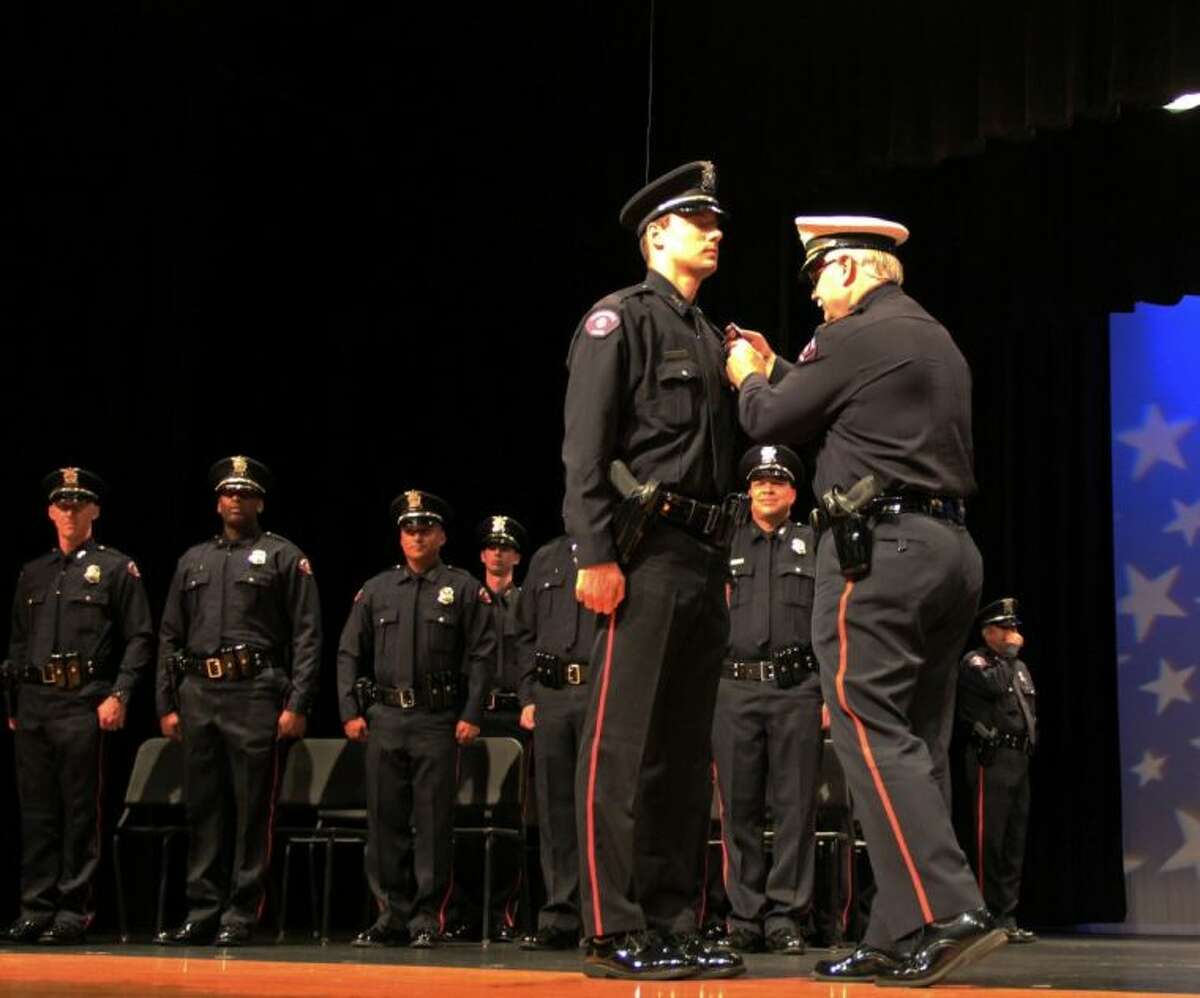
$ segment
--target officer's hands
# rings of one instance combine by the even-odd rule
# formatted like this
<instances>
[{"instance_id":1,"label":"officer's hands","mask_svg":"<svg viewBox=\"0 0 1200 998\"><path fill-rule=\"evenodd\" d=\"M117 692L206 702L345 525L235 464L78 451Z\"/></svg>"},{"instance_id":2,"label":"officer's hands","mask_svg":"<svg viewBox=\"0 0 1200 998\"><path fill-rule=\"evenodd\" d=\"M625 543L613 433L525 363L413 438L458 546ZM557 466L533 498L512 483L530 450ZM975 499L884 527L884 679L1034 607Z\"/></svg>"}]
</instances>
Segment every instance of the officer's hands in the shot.
<instances>
[{"instance_id":1,"label":"officer's hands","mask_svg":"<svg viewBox=\"0 0 1200 998\"><path fill-rule=\"evenodd\" d=\"M739 388L746 377L752 373L767 374L767 363L763 356L743 337L730 344L727 360L726 372L729 379L734 386Z\"/></svg>"},{"instance_id":2,"label":"officer's hands","mask_svg":"<svg viewBox=\"0 0 1200 998\"><path fill-rule=\"evenodd\" d=\"M365 718L360 716L347 721L344 723L343 727L346 738L352 741L366 741L368 736L368 726Z\"/></svg>"},{"instance_id":3,"label":"officer's hands","mask_svg":"<svg viewBox=\"0 0 1200 998\"><path fill-rule=\"evenodd\" d=\"M109 696L97 706L97 713L100 729L106 731L120 730L124 725L126 713L125 705L117 697Z\"/></svg>"},{"instance_id":4,"label":"officer's hands","mask_svg":"<svg viewBox=\"0 0 1200 998\"><path fill-rule=\"evenodd\" d=\"M577 600L586 608L598 614L613 614L625 596L625 578L617 562L608 562L578 569L575 592Z\"/></svg>"},{"instance_id":5,"label":"officer's hands","mask_svg":"<svg viewBox=\"0 0 1200 998\"><path fill-rule=\"evenodd\" d=\"M459 745L467 745L473 742L480 734L480 727L464 720L458 720L455 731L455 738Z\"/></svg>"},{"instance_id":6,"label":"officer's hands","mask_svg":"<svg viewBox=\"0 0 1200 998\"><path fill-rule=\"evenodd\" d=\"M764 335L756 331L743 329L732 322L725 327L725 342L727 350L739 339L749 343L766 363L765 373L769 376L773 368L777 356Z\"/></svg>"},{"instance_id":7,"label":"officer's hands","mask_svg":"<svg viewBox=\"0 0 1200 998\"><path fill-rule=\"evenodd\" d=\"M532 731L535 727L535 717L536 705L530 704L522 708L520 715L519 722L520 727L526 730Z\"/></svg>"},{"instance_id":8,"label":"officer's hands","mask_svg":"<svg viewBox=\"0 0 1200 998\"><path fill-rule=\"evenodd\" d=\"M8 727L10 731L14 732L18 730L18 726L16 718L10 717L8 720Z\"/></svg>"},{"instance_id":9,"label":"officer's hands","mask_svg":"<svg viewBox=\"0 0 1200 998\"><path fill-rule=\"evenodd\" d=\"M160 729L163 735L168 738L175 741L182 741L182 736L179 713L174 711L160 718Z\"/></svg>"},{"instance_id":10,"label":"officer's hands","mask_svg":"<svg viewBox=\"0 0 1200 998\"><path fill-rule=\"evenodd\" d=\"M298 739L304 736L307 726L307 719L304 714L286 709L280 712L277 724L277 738L282 739Z\"/></svg>"}]
</instances>

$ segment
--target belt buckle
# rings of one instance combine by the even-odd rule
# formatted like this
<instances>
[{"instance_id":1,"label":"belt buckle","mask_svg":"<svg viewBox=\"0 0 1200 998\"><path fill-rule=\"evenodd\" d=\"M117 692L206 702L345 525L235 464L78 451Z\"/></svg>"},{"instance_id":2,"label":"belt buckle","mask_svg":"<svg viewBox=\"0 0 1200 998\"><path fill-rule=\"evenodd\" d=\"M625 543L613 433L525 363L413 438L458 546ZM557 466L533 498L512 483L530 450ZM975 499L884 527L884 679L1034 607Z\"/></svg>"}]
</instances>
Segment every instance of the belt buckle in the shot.
<instances>
[{"instance_id":1,"label":"belt buckle","mask_svg":"<svg viewBox=\"0 0 1200 998\"><path fill-rule=\"evenodd\" d=\"M223 678L224 674L223 663L221 657L209 657L204 660L205 669L207 677L214 680Z\"/></svg>"},{"instance_id":2,"label":"belt buckle","mask_svg":"<svg viewBox=\"0 0 1200 998\"><path fill-rule=\"evenodd\" d=\"M760 677L760 681L765 682L771 682L775 680L775 662L763 662L759 664Z\"/></svg>"},{"instance_id":3,"label":"belt buckle","mask_svg":"<svg viewBox=\"0 0 1200 998\"><path fill-rule=\"evenodd\" d=\"M40 668L42 683L46 685L56 685L56 668L61 669L60 664L52 660L43 664Z\"/></svg>"},{"instance_id":4,"label":"belt buckle","mask_svg":"<svg viewBox=\"0 0 1200 998\"><path fill-rule=\"evenodd\" d=\"M404 688L399 690L399 697L401 709L409 709L415 707L415 692L413 688Z\"/></svg>"},{"instance_id":5,"label":"belt buckle","mask_svg":"<svg viewBox=\"0 0 1200 998\"><path fill-rule=\"evenodd\" d=\"M484 708L489 711L495 711L497 708L497 698L496 691L494 690L489 693L487 702Z\"/></svg>"},{"instance_id":6,"label":"belt buckle","mask_svg":"<svg viewBox=\"0 0 1200 998\"><path fill-rule=\"evenodd\" d=\"M581 685L582 681L581 667L579 663L569 663L566 667L566 682L570 685Z\"/></svg>"}]
</instances>

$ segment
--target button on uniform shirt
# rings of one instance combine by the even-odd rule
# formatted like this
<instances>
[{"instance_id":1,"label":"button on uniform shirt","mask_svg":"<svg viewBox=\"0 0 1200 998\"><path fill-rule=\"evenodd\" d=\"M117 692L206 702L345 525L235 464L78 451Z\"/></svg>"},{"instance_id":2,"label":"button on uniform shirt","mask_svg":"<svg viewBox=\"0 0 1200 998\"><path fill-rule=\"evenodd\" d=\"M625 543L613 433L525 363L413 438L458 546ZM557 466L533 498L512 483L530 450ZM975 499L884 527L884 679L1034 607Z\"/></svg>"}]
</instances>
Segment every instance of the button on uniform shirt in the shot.
<instances>
[{"instance_id":1,"label":"button on uniform shirt","mask_svg":"<svg viewBox=\"0 0 1200 998\"><path fill-rule=\"evenodd\" d=\"M414 573L405 565L398 565L371 578L357 594L341 636L338 653L338 689L340 717L343 723L361 715L353 693L356 680L362 676L390 688L420 688L429 672L455 671L467 676L467 697L460 718L478 726L495 664L496 640L490 607L481 601L480 592L488 592L466 571L440 563L421 574Z\"/></svg>"},{"instance_id":2,"label":"button on uniform shirt","mask_svg":"<svg viewBox=\"0 0 1200 998\"><path fill-rule=\"evenodd\" d=\"M24 565L17 584L13 607L9 657L17 667L44 666L52 654L79 653L82 666L91 663L98 673L89 681L85 674L79 693L103 697L112 691L128 693L153 661L153 627L148 602L136 565L123 553L89 540L67 556L58 548Z\"/></svg>"},{"instance_id":3,"label":"button on uniform shirt","mask_svg":"<svg viewBox=\"0 0 1200 998\"><path fill-rule=\"evenodd\" d=\"M523 707L534 703L540 684L532 674L535 650L557 655L563 663L589 663L600 619L575 599L576 563L570 538L563 535L539 548L531 560L517 608L517 654L524 676L520 688L520 700Z\"/></svg>"},{"instance_id":4,"label":"button on uniform shirt","mask_svg":"<svg viewBox=\"0 0 1200 998\"><path fill-rule=\"evenodd\" d=\"M957 707L960 723L969 735L976 721L1003 733L1036 739L1036 692L1027 666L1019 659L1007 659L985 646L969 653L960 661Z\"/></svg>"},{"instance_id":5,"label":"button on uniform shirt","mask_svg":"<svg viewBox=\"0 0 1200 998\"><path fill-rule=\"evenodd\" d=\"M281 536L266 531L254 538L229 541L222 534L189 549L179 561L167 595L160 631L160 662L179 652L202 657L212 656L222 648L240 644L278 654L290 668L290 690L285 701L285 709L306 713L314 701L319 675L322 632L318 592L311 566L299 548ZM159 668L158 705L160 717L173 709L166 669Z\"/></svg>"},{"instance_id":6,"label":"button on uniform shirt","mask_svg":"<svg viewBox=\"0 0 1200 998\"><path fill-rule=\"evenodd\" d=\"M598 302L576 330L569 352L563 452L566 480L564 518L568 532L578 545L577 556L581 567L617 560L610 523L619 498L608 480L611 460L623 459L638 480L656 479L667 489L712 504L732 490L737 428L733 395L724 373L723 336L695 305L689 305L669 281L651 269L642 283L615 293Z\"/></svg>"},{"instance_id":7,"label":"button on uniform shirt","mask_svg":"<svg viewBox=\"0 0 1200 998\"><path fill-rule=\"evenodd\" d=\"M792 644L810 645L815 578L815 548L811 529L788 521L769 533L752 521L738 529L730 546L730 658L739 661L755 661L769 658L772 652Z\"/></svg>"},{"instance_id":8,"label":"button on uniform shirt","mask_svg":"<svg viewBox=\"0 0 1200 998\"><path fill-rule=\"evenodd\" d=\"M874 473L885 490L901 486L938 495L965 497L975 492L971 422L971 376L967 364L945 328L896 285L888 283L871 290L847 317L820 326L794 366L778 358L769 383L762 375L752 374L743 381L738 410L743 429L755 440L780 440L815 446L814 491L819 497L835 485L848 489L866 475Z\"/></svg>"}]
</instances>

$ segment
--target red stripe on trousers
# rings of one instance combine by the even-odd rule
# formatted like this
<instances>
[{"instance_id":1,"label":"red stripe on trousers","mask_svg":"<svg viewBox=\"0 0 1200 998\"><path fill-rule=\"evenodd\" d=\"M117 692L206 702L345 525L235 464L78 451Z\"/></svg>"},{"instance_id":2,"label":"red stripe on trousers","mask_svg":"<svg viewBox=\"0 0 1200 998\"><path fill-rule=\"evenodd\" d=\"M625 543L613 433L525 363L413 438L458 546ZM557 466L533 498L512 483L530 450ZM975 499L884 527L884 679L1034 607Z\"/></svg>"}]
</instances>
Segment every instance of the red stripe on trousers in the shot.
<instances>
[{"instance_id":1,"label":"red stripe on trousers","mask_svg":"<svg viewBox=\"0 0 1200 998\"><path fill-rule=\"evenodd\" d=\"M983 851L984 837L984 788L985 770L981 763L978 767L977 835L977 869L979 889L983 892L984 878L984 855Z\"/></svg>"},{"instance_id":2,"label":"red stripe on trousers","mask_svg":"<svg viewBox=\"0 0 1200 998\"><path fill-rule=\"evenodd\" d=\"M609 686L616 619L615 611L609 618L605 657L602 671L595 729L590 754L586 805L587 835L587 857L591 888L595 935L604 935L599 888L596 872L595 833L595 787L600 741L602 733Z\"/></svg>"}]
</instances>

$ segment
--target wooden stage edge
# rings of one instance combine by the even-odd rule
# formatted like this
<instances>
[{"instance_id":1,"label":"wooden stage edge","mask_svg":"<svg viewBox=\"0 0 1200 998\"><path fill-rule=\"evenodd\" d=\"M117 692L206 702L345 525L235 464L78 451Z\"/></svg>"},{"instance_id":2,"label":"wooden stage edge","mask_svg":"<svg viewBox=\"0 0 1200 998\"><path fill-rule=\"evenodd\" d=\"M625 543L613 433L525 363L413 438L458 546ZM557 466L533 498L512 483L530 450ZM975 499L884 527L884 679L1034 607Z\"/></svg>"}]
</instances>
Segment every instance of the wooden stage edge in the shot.
<instances>
[{"instance_id":1,"label":"wooden stage edge","mask_svg":"<svg viewBox=\"0 0 1200 998\"><path fill-rule=\"evenodd\" d=\"M1089 980L1082 991L1060 983L1027 983L1024 987L990 986L1016 954L1008 947L986 963L991 973L966 971L961 984L953 982L930 989L876 988L870 985L830 985L806 977L810 964L796 965L795 976L763 976L750 960L752 976L726 980L659 982L602 981L586 978L569 964L553 969L515 969L499 966L470 967L358 960L349 949L343 962L308 962L298 953L277 960L215 954L116 955L92 952L0 951L0 996L83 996L121 996L125 998L224 995L279 996L283 998L375 994L393 994L435 997L518 994L525 998L628 995L632 998L745 998L752 996L818 996L832 998L923 993L940 998L1026 998L1035 993L1096 998L1106 995L1160 995L1164 998L1196 998L1196 992L1149 990L1137 985L1136 965L1112 970L1112 988L1098 988ZM1181 982L1195 980L1185 971Z\"/></svg>"}]
</instances>

